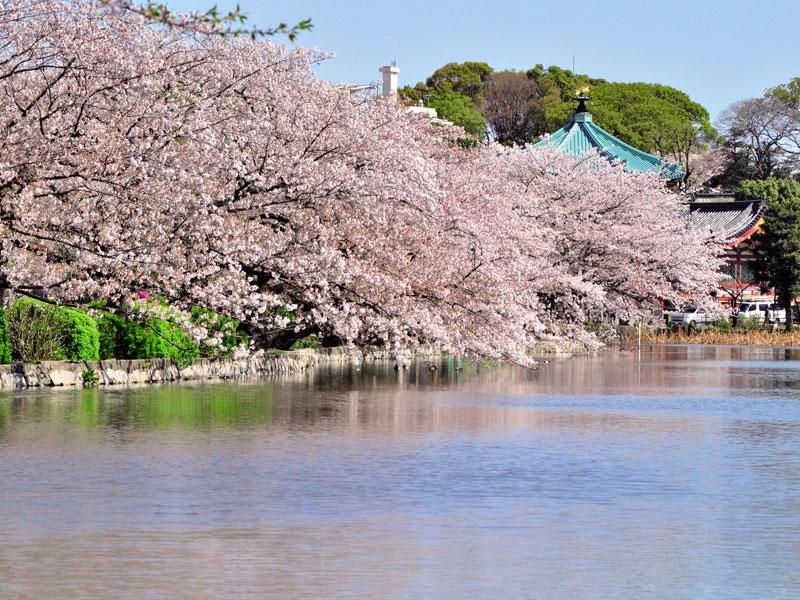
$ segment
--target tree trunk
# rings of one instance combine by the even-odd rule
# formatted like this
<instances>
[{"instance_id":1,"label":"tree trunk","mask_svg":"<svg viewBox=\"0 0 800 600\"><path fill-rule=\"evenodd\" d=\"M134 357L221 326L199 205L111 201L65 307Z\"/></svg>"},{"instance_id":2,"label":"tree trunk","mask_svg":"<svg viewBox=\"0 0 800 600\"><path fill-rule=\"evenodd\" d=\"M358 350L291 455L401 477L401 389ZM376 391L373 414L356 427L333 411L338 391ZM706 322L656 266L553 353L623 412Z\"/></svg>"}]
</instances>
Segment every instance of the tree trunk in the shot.
<instances>
[{"instance_id":1,"label":"tree trunk","mask_svg":"<svg viewBox=\"0 0 800 600\"><path fill-rule=\"evenodd\" d=\"M787 332L791 332L793 328L793 323L792 298L789 293L781 294L781 302L786 311L785 330Z\"/></svg>"}]
</instances>

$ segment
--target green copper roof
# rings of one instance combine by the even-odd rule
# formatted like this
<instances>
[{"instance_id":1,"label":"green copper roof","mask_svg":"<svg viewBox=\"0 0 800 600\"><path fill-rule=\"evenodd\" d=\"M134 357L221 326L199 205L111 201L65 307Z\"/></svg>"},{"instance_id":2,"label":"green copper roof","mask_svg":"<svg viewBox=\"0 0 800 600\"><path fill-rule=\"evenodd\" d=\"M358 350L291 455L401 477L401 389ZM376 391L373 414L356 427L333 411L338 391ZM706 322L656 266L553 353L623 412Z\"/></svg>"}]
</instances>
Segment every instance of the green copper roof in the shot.
<instances>
[{"instance_id":1,"label":"green copper roof","mask_svg":"<svg viewBox=\"0 0 800 600\"><path fill-rule=\"evenodd\" d=\"M661 158L647 153L631 146L623 142L593 123L591 113L587 111L573 114L572 121L548 137L535 144L534 147L547 147L556 149L575 156L581 156L594 149L613 162L622 161L625 165L626 172L641 172L645 171L661 173L666 179L678 179L683 176L680 165L668 163Z\"/></svg>"}]
</instances>

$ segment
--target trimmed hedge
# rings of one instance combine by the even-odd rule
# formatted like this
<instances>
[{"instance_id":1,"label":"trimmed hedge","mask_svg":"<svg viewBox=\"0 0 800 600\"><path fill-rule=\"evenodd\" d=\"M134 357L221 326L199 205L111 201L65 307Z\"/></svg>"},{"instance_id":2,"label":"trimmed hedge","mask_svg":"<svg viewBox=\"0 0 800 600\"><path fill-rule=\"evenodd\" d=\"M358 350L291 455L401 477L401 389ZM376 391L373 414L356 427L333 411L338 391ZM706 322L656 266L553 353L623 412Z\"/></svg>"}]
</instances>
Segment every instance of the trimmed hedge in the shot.
<instances>
[{"instance_id":1,"label":"trimmed hedge","mask_svg":"<svg viewBox=\"0 0 800 600\"><path fill-rule=\"evenodd\" d=\"M100 336L99 341L99 352L101 360L105 360L117 358L129 358L125 338L127 321L115 314L103 311L97 319L98 328Z\"/></svg>"},{"instance_id":2,"label":"trimmed hedge","mask_svg":"<svg viewBox=\"0 0 800 600\"><path fill-rule=\"evenodd\" d=\"M163 320L150 318L142 322L128 320L109 312L103 312L97 320L100 333L100 355L102 359L131 359L170 358L182 363L187 363L200 355L198 345L177 325Z\"/></svg>"},{"instance_id":3,"label":"trimmed hedge","mask_svg":"<svg viewBox=\"0 0 800 600\"><path fill-rule=\"evenodd\" d=\"M305 337L297 340L290 346L290 350L305 349L317 349L321 346L321 342L319 338L314 334Z\"/></svg>"}]
</instances>

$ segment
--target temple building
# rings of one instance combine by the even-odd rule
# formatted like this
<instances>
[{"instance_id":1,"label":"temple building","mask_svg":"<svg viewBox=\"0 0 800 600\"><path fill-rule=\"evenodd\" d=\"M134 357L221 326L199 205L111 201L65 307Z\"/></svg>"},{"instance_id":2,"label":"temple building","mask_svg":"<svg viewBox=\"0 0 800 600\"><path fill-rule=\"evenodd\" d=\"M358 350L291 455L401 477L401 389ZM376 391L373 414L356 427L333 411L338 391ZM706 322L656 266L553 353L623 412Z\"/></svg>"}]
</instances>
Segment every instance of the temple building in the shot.
<instances>
[{"instance_id":1,"label":"temple building","mask_svg":"<svg viewBox=\"0 0 800 600\"><path fill-rule=\"evenodd\" d=\"M755 279L752 267L753 256L749 249L749 239L760 227L766 202L759 200L738 201L732 194L697 194L689 202L689 227L703 233L723 245L726 262L724 279L720 283L720 301L726 304L737 304L761 295L761 290ZM624 164L627 172L654 172L664 178L667 185L675 185L684 177L680 164L667 162L661 157L650 154L623 142L595 124L585 102L592 99L585 95L579 95L574 98L578 103L570 122L535 144L533 148L552 148L578 157L594 150L614 164Z\"/></svg>"},{"instance_id":2,"label":"temple building","mask_svg":"<svg viewBox=\"0 0 800 600\"><path fill-rule=\"evenodd\" d=\"M640 150L618 139L594 123L592 116L585 103L592 98L584 95L579 95L574 98L578 103L570 122L552 134L539 141L534 147L545 147L576 156L581 156L594 150L614 164L624 164L627 172L651 172L658 173L668 181L678 181L684 176L678 163L669 163L662 158Z\"/></svg>"},{"instance_id":3,"label":"temple building","mask_svg":"<svg viewBox=\"0 0 800 600\"><path fill-rule=\"evenodd\" d=\"M764 200L737 200L733 194L697 194L689 204L690 217L689 226L696 230L723 244L726 263L723 269L724 277L719 284L719 300L724 304L734 306L744 301L749 301L764 297L763 291L756 280L753 265L754 257L750 249L750 239L760 228L766 204Z\"/></svg>"}]
</instances>

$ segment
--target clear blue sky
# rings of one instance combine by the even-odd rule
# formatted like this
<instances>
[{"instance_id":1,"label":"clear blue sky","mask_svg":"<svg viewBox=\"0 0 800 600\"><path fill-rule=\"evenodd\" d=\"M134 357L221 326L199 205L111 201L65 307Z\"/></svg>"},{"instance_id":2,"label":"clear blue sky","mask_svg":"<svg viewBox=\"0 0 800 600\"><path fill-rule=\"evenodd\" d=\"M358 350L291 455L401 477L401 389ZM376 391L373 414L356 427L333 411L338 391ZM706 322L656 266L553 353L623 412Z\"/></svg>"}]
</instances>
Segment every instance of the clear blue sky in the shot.
<instances>
[{"instance_id":1,"label":"clear blue sky","mask_svg":"<svg viewBox=\"0 0 800 600\"><path fill-rule=\"evenodd\" d=\"M378 68L394 59L400 68L400 85L417 83L446 62L474 60L487 62L495 68L527 69L537 63L571 68L574 53L576 71L611 80L659 82L679 88L709 109L713 120L724 107L739 99L761 95L765 89L800 75L800 0L676 0L669 2L646 0L504 0L487 1L423 0L376 1L358 0L239 0L243 10L256 25L267 26L283 21L294 23L309 16L314 22L314 31L302 35L297 43L333 51L337 56L319 69L320 77L338 82L368 83L379 79ZM168 3L173 9L208 9L215 0L181 0ZM219 1L220 9L236 4Z\"/></svg>"}]
</instances>

